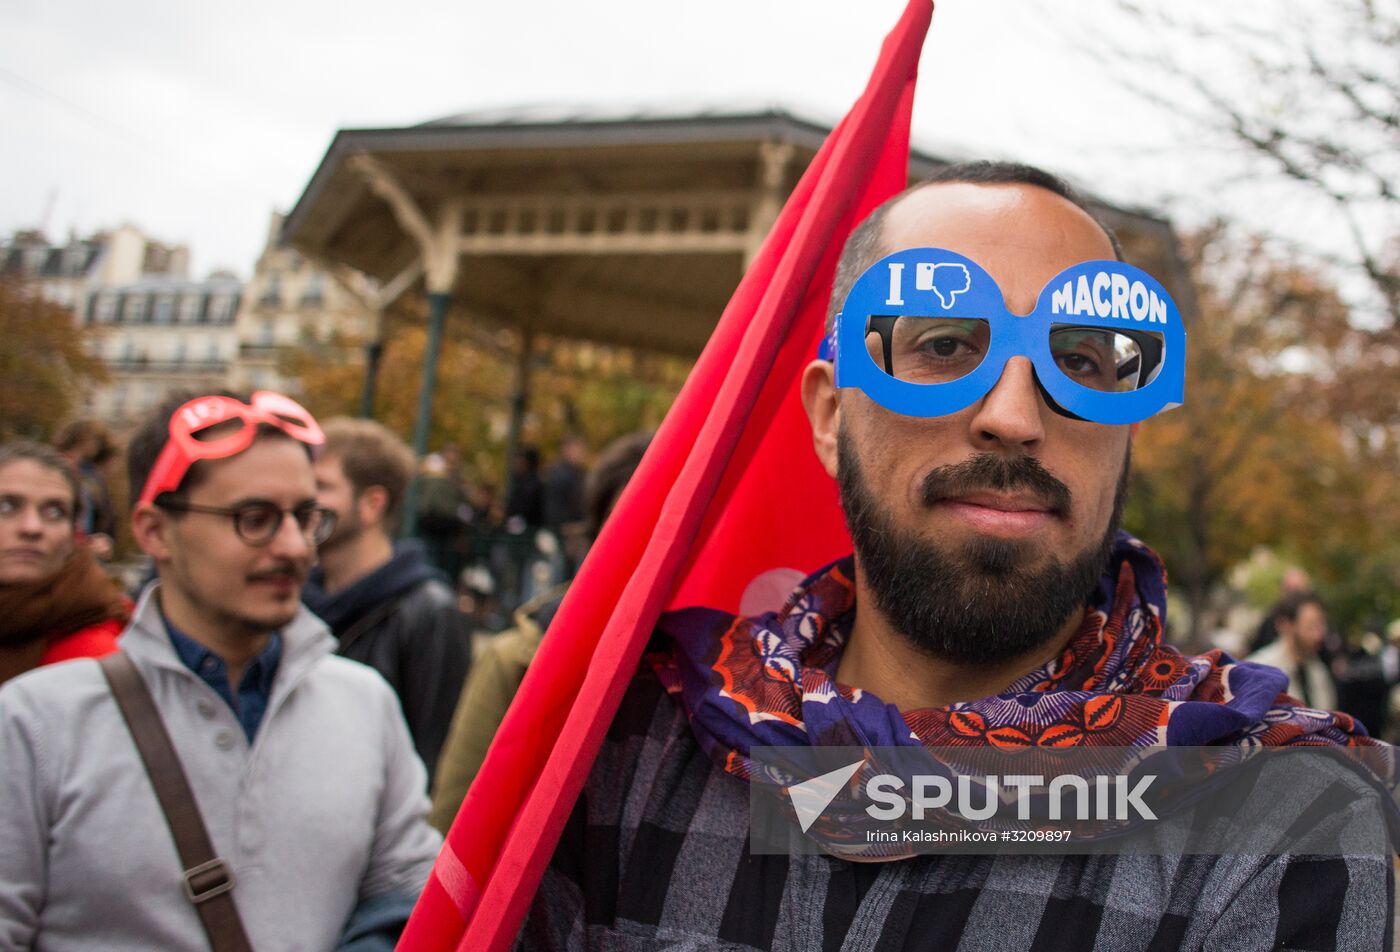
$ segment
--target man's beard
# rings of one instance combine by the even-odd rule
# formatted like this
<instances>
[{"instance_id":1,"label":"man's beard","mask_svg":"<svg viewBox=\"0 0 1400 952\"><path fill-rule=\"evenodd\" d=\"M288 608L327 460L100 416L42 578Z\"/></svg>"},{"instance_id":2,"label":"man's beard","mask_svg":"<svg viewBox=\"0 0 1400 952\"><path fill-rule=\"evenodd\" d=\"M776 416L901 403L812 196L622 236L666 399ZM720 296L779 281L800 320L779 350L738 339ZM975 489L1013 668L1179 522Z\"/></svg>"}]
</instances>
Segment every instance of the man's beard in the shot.
<instances>
[{"instance_id":1,"label":"man's beard","mask_svg":"<svg viewBox=\"0 0 1400 952\"><path fill-rule=\"evenodd\" d=\"M361 534L363 528L358 516L357 507L355 499L345 513L338 514L335 527L330 536L318 546L318 554L323 555L327 552L334 551L355 541Z\"/></svg>"},{"instance_id":2,"label":"man's beard","mask_svg":"<svg viewBox=\"0 0 1400 952\"><path fill-rule=\"evenodd\" d=\"M1050 643L1075 611L1086 605L1109 562L1126 493L1130 454L1125 455L1109 523L1102 537L1065 563L1053 558L1039 570L1021 567L1034 553L1033 541L979 536L955 550L901 529L870 492L844 428L838 432L839 482L842 504L860 566L876 606L894 630L927 655L958 663L987 665L1009 661ZM935 469L924 478L923 504L931 509L939 500L984 490L1033 492L1049 506L1055 519L1070 513L1071 492L1034 458L978 454L960 463Z\"/></svg>"}]
</instances>

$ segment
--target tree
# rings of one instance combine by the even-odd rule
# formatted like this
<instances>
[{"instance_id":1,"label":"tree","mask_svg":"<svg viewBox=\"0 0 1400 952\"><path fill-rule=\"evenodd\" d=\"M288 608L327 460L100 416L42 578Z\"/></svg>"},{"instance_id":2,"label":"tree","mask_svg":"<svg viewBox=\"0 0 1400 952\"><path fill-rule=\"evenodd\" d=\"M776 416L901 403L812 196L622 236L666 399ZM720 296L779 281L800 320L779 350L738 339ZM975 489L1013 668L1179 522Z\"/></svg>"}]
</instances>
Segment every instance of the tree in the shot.
<instances>
[{"instance_id":1,"label":"tree","mask_svg":"<svg viewBox=\"0 0 1400 952\"><path fill-rule=\"evenodd\" d=\"M1213 208L1244 218L1256 235L1240 241L1218 224L1198 235L1192 262L1202 302L1200 319L1192 326L1187 406L1144 428L1136 516L1172 538L1174 579L1189 597L1197 636L1207 593L1249 546L1265 543L1309 569L1343 624L1400 614L1397 500L1400 489L1400 1L1338 0L1323 5L1294 0L1243 0L1229 5L1172 4L1162 0L1108 0L1108 13L1069 41L1090 52L1116 85L1130 90L1184 132L1165 155L1191 169L1193 197L1182 192L1178 203L1199 208L1206 194Z\"/></svg>"},{"instance_id":2,"label":"tree","mask_svg":"<svg viewBox=\"0 0 1400 952\"><path fill-rule=\"evenodd\" d=\"M644 428L655 429L684 381L690 361L565 339L537 338L532 347L529 394L523 441L550 451L567 432L581 432L595 449L621 434ZM508 329L492 330L465 320L449 320L440 357L430 448L452 443L462 447L468 468L477 479L500 484L505 472L505 443L520 345L519 335ZM309 341L288 359L284 369L299 380L307 407L317 416L354 415L358 410L364 371L362 342L339 338L323 342ZM375 418L406 438L413 430L427 334L421 320L401 318L385 347L378 380Z\"/></svg>"},{"instance_id":3,"label":"tree","mask_svg":"<svg viewBox=\"0 0 1400 952\"><path fill-rule=\"evenodd\" d=\"M96 331L77 324L69 310L42 298L38 286L10 277L0 278L0 398L0 440L21 436L43 439L72 414L86 386L107 380L106 368L90 347Z\"/></svg>"},{"instance_id":4,"label":"tree","mask_svg":"<svg viewBox=\"0 0 1400 952\"><path fill-rule=\"evenodd\" d=\"M1189 119L1200 135L1182 145L1182 154L1194 156L1209 144L1224 145L1246 160L1245 172L1229 184L1237 191L1270 182L1295 185L1287 200L1316 200L1338 227L1347 248L1335 257L1359 272L1375 293L1376 316L1391 328L1400 327L1400 4L1393 0L1330 0L1325 5L1297 0L1247 0L1227 5L1183 4L1154 0L1116 0L1122 22L1104 23L1084 46L1110 63L1115 81L1177 117ZM1273 237L1295 247L1307 247L1312 236L1273 231Z\"/></svg>"},{"instance_id":5,"label":"tree","mask_svg":"<svg viewBox=\"0 0 1400 952\"><path fill-rule=\"evenodd\" d=\"M1189 328L1186 403L1145 425L1135 444L1134 484L1126 523L1160 550L1191 611L1187 642L1198 646L1204 639L1209 595L1256 546L1268 545L1308 568L1327 595L1339 622L1353 626L1375 613L1395 612L1395 580L1400 577L1400 479L1394 443L1374 438L1378 420L1394 414L1394 389L1370 405L1339 376L1364 334L1352 326L1349 307L1316 272L1271 256L1264 238L1237 238L1222 224L1190 237L1185 243L1200 311Z\"/></svg>"}]
</instances>

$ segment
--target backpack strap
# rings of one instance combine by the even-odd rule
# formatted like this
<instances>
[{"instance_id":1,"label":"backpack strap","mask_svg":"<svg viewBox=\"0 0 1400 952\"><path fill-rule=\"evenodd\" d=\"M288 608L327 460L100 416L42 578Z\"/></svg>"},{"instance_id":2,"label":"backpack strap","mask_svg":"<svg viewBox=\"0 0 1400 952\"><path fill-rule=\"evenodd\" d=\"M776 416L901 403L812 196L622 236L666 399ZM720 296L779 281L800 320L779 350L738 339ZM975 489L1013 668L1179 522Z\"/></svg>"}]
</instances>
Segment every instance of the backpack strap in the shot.
<instances>
[{"instance_id":1,"label":"backpack strap","mask_svg":"<svg viewBox=\"0 0 1400 952\"><path fill-rule=\"evenodd\" d=\"M234 876L226 861L217 857L180 761L149 690L129 655L119 650L98 660L138 751L172 835L184 871L182 876L185 893L196 909L214 952L253 952L233 899Z\"/></svg>"},{"instance_id":2,"label":"backpack strap","mask_svg":"<svg viewBox=\"0 0 1400 952\"><path fill-rule=\"evenodd\" d=\"M349 647L369 632L376 628L397 609L407 593L387 599L387 600L368 612L347 629L343 634L336 636L339 644L336 653L344 656Z\"/></svg>"}]
</instances>

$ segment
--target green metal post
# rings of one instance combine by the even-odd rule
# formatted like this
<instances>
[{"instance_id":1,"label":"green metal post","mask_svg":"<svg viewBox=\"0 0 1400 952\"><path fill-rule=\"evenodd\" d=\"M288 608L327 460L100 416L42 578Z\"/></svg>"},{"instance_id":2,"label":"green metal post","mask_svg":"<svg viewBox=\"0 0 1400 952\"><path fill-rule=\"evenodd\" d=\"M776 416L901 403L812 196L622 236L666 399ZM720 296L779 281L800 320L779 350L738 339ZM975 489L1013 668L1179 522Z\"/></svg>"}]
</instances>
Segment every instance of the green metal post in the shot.
<instances>
[{"instance_id":1,"label":"green metal post","mask_svg":"<svg viewBox=\"0 0 1400 952\"><path fill-rule=\"evenodd\" d=\"M416 459L421 460L426 454L431 425L432 403L435 392L438 361L446 313L451 301L450 293L433 292L428 295L430 307L429 318L429 335L424 359L423 378L420 390L418 411L412 448ZM416 528L419 482L416 477L410 484L405 505L402 536L407 537L412 536Z\"/></svg>"},{"instance_id":2,"label":"green metal post","mask_svg":"<svg viewBox=\"0 0 1400 952\"><path fill-rule=\"evenodd\" d=\"M366 345L366 366L361 398L359 416L365 419L373 419L376 394L377 378L384 350L384 344L382 340L376 340Z\"/></svg>"},{"instance_id":3,"label":"green metal post","mask_svg":"<svg viewBox=\"0 0 1400 952\"><path fill-rule=\"evenodd\" d=\"M520 448L525 414L528 406L530 366L533 355L534 336L532 327L527 323L522 326L520 348L517 357L513 390L510 405L510 416L507 435L503 482L504 492L503 499L508 501L514 488L515 476L512 467L514 458Z\"/></svg>"}]
</instances>

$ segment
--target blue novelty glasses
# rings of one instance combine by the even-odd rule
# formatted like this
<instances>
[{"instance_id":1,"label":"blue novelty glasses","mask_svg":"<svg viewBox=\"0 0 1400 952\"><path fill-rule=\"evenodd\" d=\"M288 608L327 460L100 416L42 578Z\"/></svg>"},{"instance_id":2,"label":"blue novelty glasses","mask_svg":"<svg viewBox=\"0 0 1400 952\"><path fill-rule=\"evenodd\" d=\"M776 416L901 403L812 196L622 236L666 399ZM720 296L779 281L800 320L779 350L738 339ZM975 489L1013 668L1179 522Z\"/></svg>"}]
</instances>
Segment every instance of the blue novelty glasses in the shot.
<instances>
[{"instance_id":1,"label":"blue novelty glasses","mask_svg":"<svg viewBox=\"0 0 1400 952\"><path fill-rule=\"evenodd\" d=\"M1049 281L1030 315L1020 316L1008 311L997 283L973 260L941 248L914 248L897 252L868 267L851 289L820 356L835 361L835 386L858 388L886 408L908 416L929 417L954 413L974 403L994 387L1010 357L1027 356L1047 404L1063 415L1108 424L1131 424L1183 403L1186 332L1178 309L1161 284L1145 272L1119 261L1091 261L1072 266Z\"/></svg>"}]
</instances>

